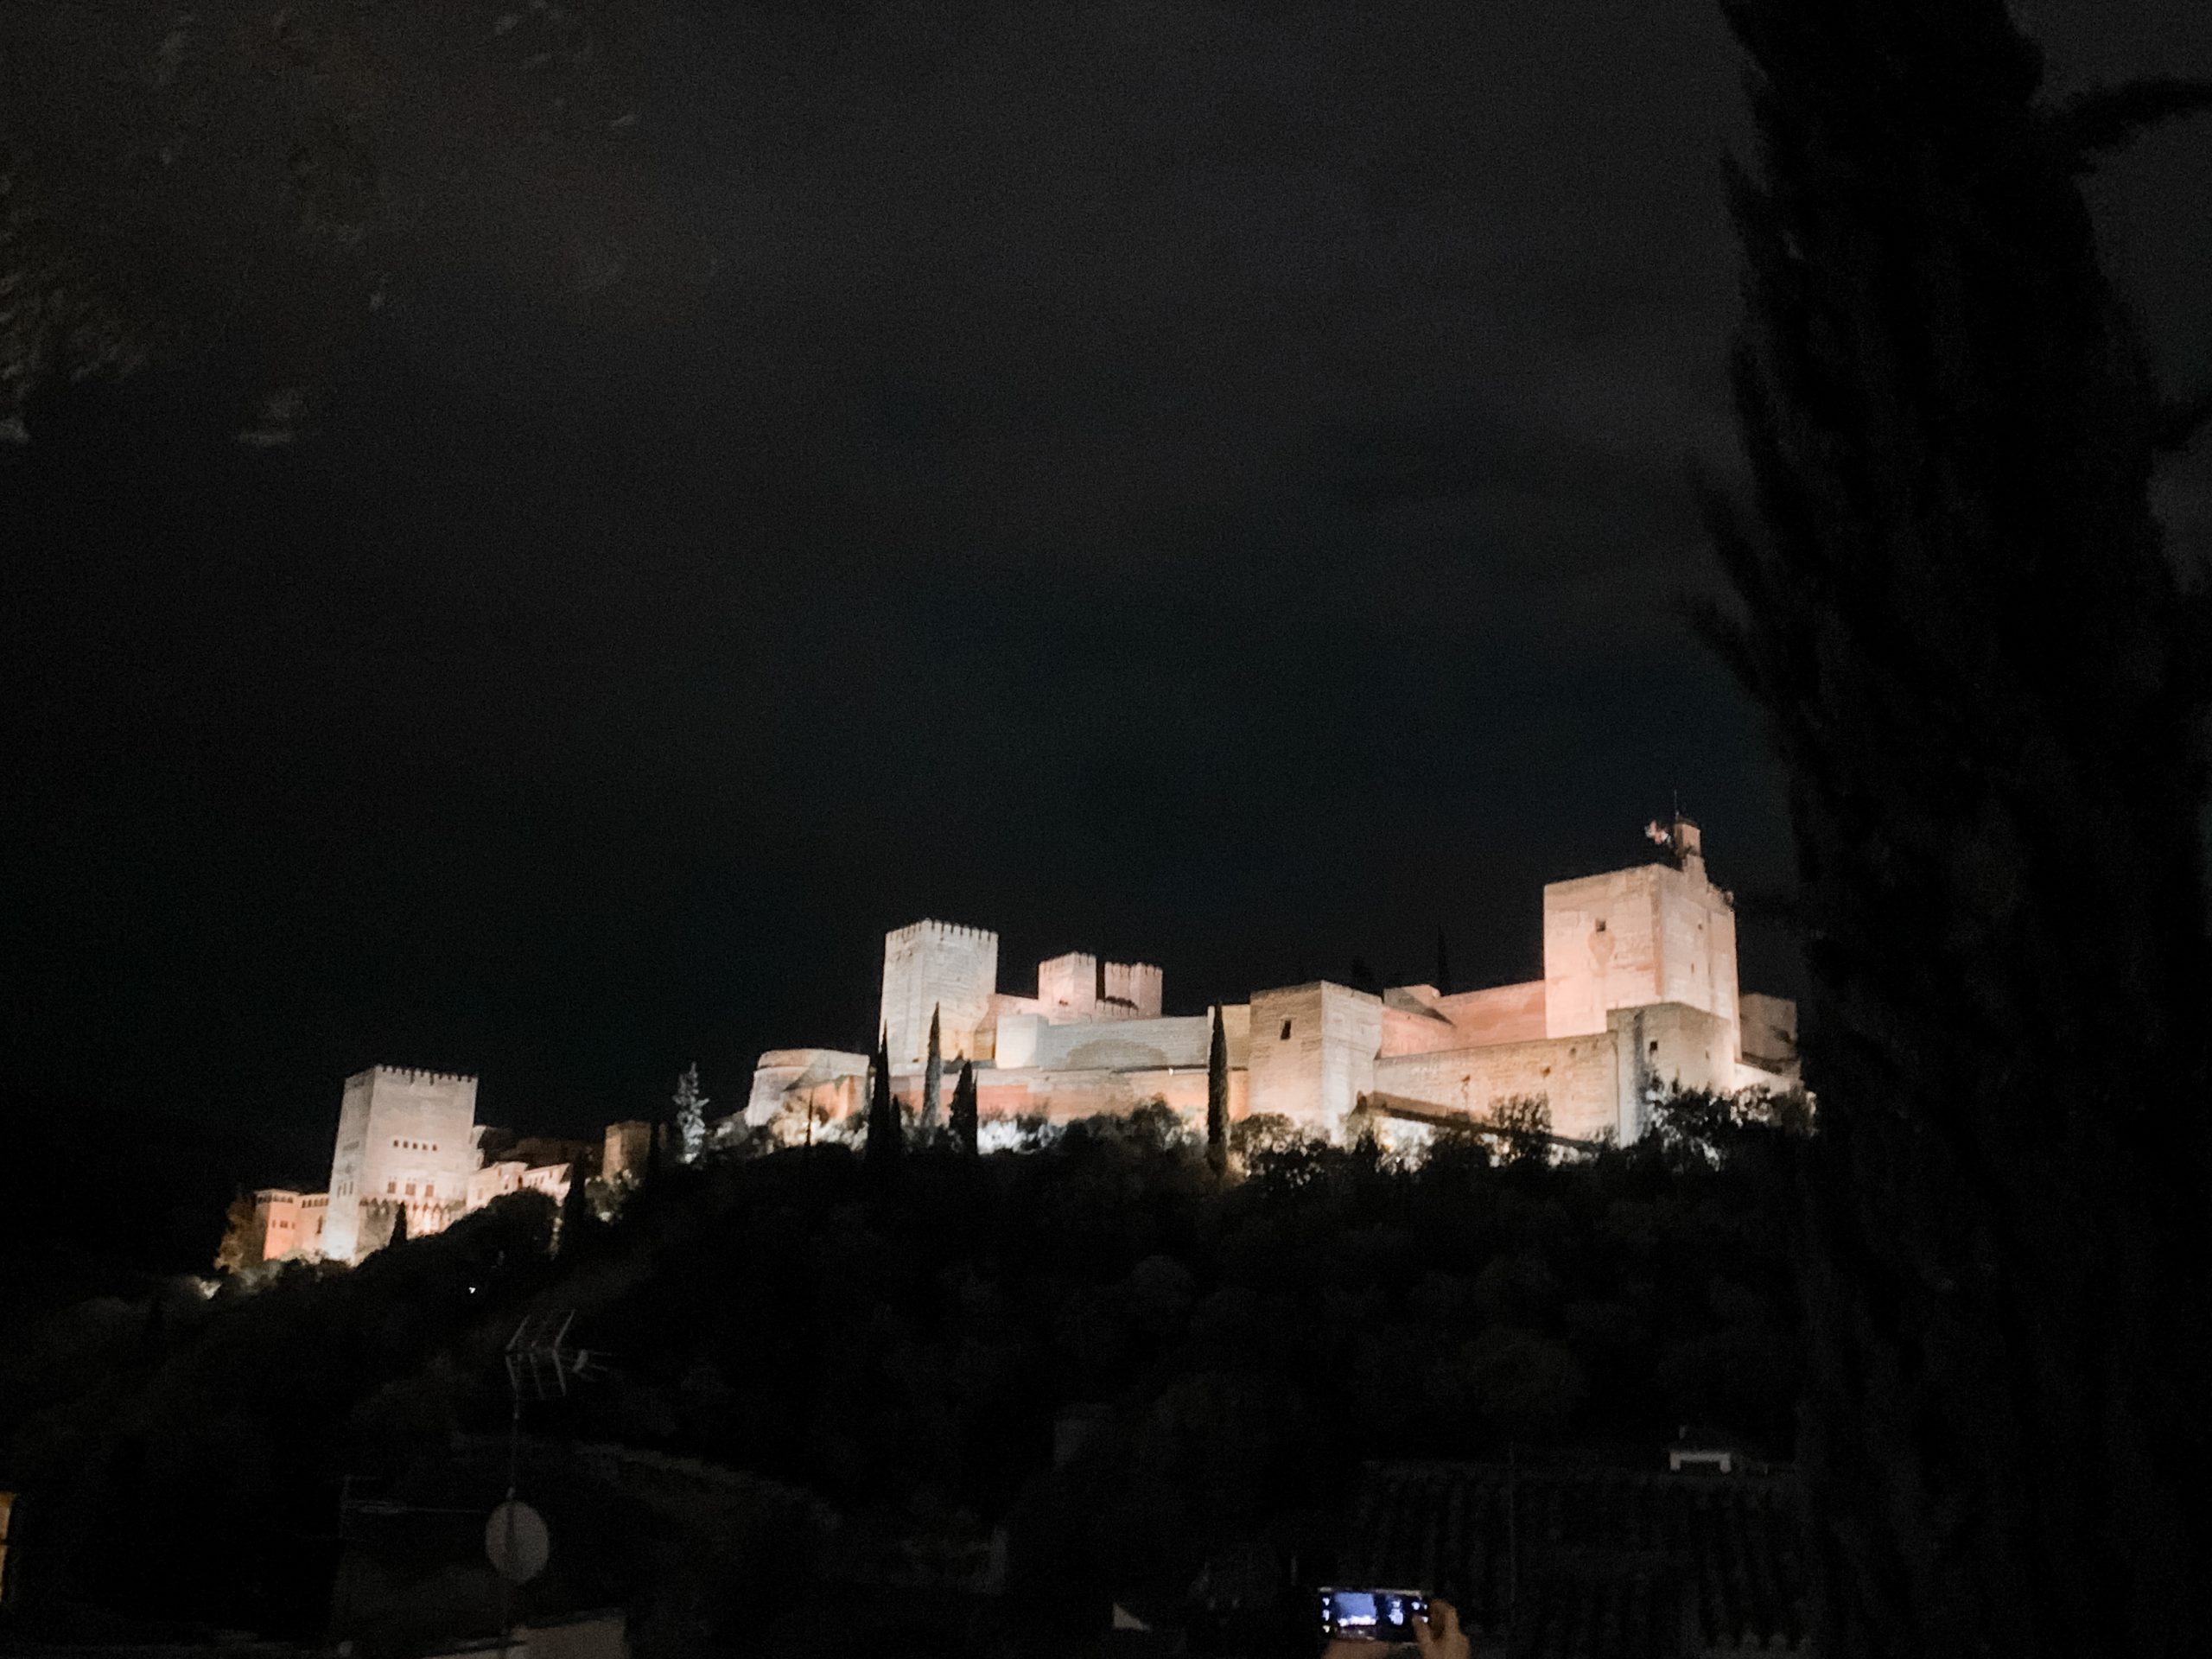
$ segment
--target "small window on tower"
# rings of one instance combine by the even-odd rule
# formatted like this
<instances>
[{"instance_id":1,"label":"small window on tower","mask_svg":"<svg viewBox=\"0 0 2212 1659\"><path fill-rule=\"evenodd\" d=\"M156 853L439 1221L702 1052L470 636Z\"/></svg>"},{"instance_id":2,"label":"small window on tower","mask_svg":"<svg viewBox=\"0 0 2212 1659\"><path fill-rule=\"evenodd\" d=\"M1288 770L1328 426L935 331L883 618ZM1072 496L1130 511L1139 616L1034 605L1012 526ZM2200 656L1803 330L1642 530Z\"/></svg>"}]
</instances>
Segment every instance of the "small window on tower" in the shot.
<instances>
[{"instance_id":1,"label":"small window on tower","mask_svg":"<svg viewBox=\"0 0 2212 1659\"><path fill-rule=\"evenodd\" d=\"M416 1183L407 1183L405 1189L406 1197L413 1198L416 1193Z\"/></svg>"},{"instance_id":2,"label":"small window on tower","mask_svg":"<svg viewBox=\"0 0 2212 1659\"><path fill-rule=\"evenodd\" d=\"M1607 931L1608 924L1606 918L1600 918L1596 920L1594 926L1594 931L1604 932Z\"/></svg>"},{"instance_id":3,"label":"small window on tower","mask_svg":"<svg viewBox=\"0 0 2212 1659\"><path fill-rule=\"evenodd\" d=\"M1649 1044L1649 1052L1655 1054L1658 1052L1659 1044L1656 1039Z\"/></svg>"},{"instance_id":4,"label":"small window on tower","mask_svg":"<svg viewBox=\"0 0 2212 1659\"><path fill-rule=\"evenodd\" d=\"M1285 1020L1281 1026L1279 1040L1288 1041L1292 1034L1293 1022L1289 1020Z\"/></svg>"},{"instance_id":5,"label":"small window on tower","mask_svg":"<svg viewBox=\"0 0 2212 1659\"><path fill-rule=\"evenodd\" d=\"M387 1195L397 1194L397 1181L387 1181Z\"/></svg>"},{"instance_id":6,"label":"small window on tower","mask_svg":"<svg viewBox=\"0 0 2212 1659\"><path fill-rule=\"evenodd\" d=\"M435 1198L435 1184L427 1184L424 1188L423 1197L428 1198Z\"/></svg>"}]
</instances>

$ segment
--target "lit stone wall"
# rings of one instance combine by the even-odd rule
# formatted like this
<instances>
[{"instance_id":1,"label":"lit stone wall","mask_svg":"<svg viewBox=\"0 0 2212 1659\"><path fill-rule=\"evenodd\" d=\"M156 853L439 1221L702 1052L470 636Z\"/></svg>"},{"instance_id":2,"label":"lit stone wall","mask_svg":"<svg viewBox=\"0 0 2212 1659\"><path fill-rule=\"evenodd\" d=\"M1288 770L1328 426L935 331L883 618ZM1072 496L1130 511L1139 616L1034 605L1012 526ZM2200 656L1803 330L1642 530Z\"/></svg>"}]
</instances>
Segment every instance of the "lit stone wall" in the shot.
<instances>
[{"instance_id":1,"label":"lit stone wall","mask_svg":"<svg viewBox=\"0 0 2212 1659\"><path fill-rule=\"evenodd\" d=\"M1311 1132L1337 1136L1360 1095L1372 1090L1382 1031L1382 1001L1371 995L1326 982L1255 993L1250 1003L1248 1061L1249 1109L1255 1114L1281 1114Z\"/></svg>"},{"instance_id":2,"label":"lit stone wall","mask_svg":"<svg viewBox=\"0 0 2212 1659\"><path fill-rule=\"evenodd\" d=\"M316 1255L321 1252L322 1227L327 1209L327 1193L306 1193L287 1189L260 1189L254 1193L252 1232L248 1244L256 1262Z\"/></svg>"},{"instance_id":3,"label":"lit stone wall","mask_svg":"<svg viewBox=\"0 0 2212 1659\"><path fill-rule=\"evenodd\" d=\"M497 1198L519 1190L529 1166L523 1160L504 1160L485 1166L470 1174L467 1190L467 1210L473 1213Z\"/></svg>"},{"instance_id":4,"label":"lit stone wall","mask_svg":"<svg viewBox=\"0 0 2212 1659\"><path fill-rule=\"evenodd\" d=\"M346 1079L341 1108L322 1243L325 1255L353 1262L385 1242L395 1211L406 1210L410 1236L437 1230L464 1210L469 1178L478 1166L474 1127L476 1078L378 1065Z\"/></svg>"},{"instance_id":5,"label":"lit stone wall","mask_svg":"<svg viewBox=\"0 0 2212 1659\"><path fill-rule=\"evenodd\" d=\"M1653 1096L1677 1090L1726 1091L1736 1087L1735 1033L1732 1027L1708 1011L1675 1003L1615 1010L1608 1018L1617 1054L1615 1133L1624 1144L1637 1140L1649 1128Z\"/></svg>"},{"instance_id":6,"label":"lit stone wall","mask_svg":"<svg viewBox=\"0 0 2212 1659\"><path fill-rule=\"evenodd\" d=\"M1194 1133L1203 1134L1207 1092L1207 1076L1203 1065L1194 1068L1166 1068L1120 1071L1062 1071L1027 1068L1010 1071L977 1071L979 1117L999 1123L1022 1117L1040 1117L1057 1124L1103 1113L1123 1114L1155 1099L1163 1101L1179 1114ZM1233 1122L1247 1115L1246 1073L1233 1071L1230 1078L1230 1115ZM909 1088L902 1081L901 1098L918 1096L918 1079Z\"/></svg>"},{"instance_id":7,"label":"lit stone wall","mask_svg":"<svg viewBox=\"0 0 2212 1659\"><path fill-rule=\"evenodd\" d=\"M1503 1103L1542 1097L1550 1113L1554 1133L1581 1140L1613 1127L1618 1121L1618 1046L1609 1033L1596 1034L1385 1057L1376 1062L1374 1087L1382 1093L1487 1118Z\"/></svg>"},{"instance_id":8,"label":"lit stone wall","mask_svg":"<svg viewBox=\"0 0 2212 1659\"><path fill-rule=\"evenodd\" d=\"M1001 1070L1019 1068L1129 1070L1206 1065L1211 1038L1211 1017L1203 1015L1081 1024L1051 1024L1037 1015L1001 1019L996 1062Z\"/></svg>"},{"instance_id":9,"label":"lit stone wall","mask_svg":"<svg viewBox=\"0 0 2212 1659\"><path fill-rule=\"evenodd\" d=\"M932 1011L939 1014L941 1049L947 1058L976 1056L979 1033L989 1022L997 976L998 936L988 931L926 919L887 934L880 1013L880 1029L887 1033L893 1065L918 1064L925 1060Z\"/></svg>"},{"instance_id":10,"label":"lit stone wall","mask_svg":"<svg viewBox=\"0 0 2212 1659\"><path fill-rule=\"evenodd\" d=\"M1530 1041L1550 1035L1547 1023L1547 984L1541 979L1438 998L1437 1006L1462 1033L1467 1045Z\"/></svg>"},{"instance_id":11,"label":"lit stone wall","mask_svg":"<svg viewBox=\"0 0 2212 1659\"><path fill-rule=\"evenodd\" d=\"M791 1101L814 1099L819 1110L830 1110L832 1116L842 1116L844 1103L861 1098L870 1063L868 1055L828 1049L787 1049L765 1052L757 1065L745 1112L746 1123L756 1127L767 1122Z\"/></svg>"},{"instance_id":12,"label":"lit stone wall","mask_svg":"<svg viewBox=\"0 0 2212 1659\"><path fill-rule=\"evenodd\" d=\"M1794 1078L1798 1063L1797 1046L1797 1005L1791 1000L1758 994L1743 994L1738 1000L1740 1058L1765 1077L1777 1074Z\"/></svg>"},{"instance_id":13,"label":"lit stone wall","mask_svg":"<svg viewBox=\"0 0 2212 1659\"><path fill-rule=\"evenodd\" d=\"M602 1179L611 1181L620 1177L642 1178L649 1160L652 1126L648 1122L632 1120L607 1124L604 1133L601 1166Z\"/></svg>"}]
</instances>

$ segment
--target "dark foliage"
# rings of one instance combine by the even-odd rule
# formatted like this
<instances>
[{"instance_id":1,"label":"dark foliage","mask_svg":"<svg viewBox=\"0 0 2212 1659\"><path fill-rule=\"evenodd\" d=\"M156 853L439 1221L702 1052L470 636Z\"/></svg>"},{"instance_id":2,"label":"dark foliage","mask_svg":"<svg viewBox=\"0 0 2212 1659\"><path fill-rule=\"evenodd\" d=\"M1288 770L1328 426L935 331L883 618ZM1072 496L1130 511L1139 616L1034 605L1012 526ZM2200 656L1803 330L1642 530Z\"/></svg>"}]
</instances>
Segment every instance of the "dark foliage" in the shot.
<instances>
[{"instance_id":1,"label":"dark foliage","mask_svg":"<svg viewBox=\"0 0 2212 1659\"><path fill-rule=\"evenodd\" d=\"M668 1171L582 1254L549 1259L553 1206L529 1192L347 1273L294 1266L205 1300L186 1288L160 1304L88 1303L0 1354L0 1483L36 1494L49 1521L33 1562L49 1592L238 1628L315 1631L329 1607L338 1476L371 1476L424 1503L489 1505L499 1465L461 1467L454 1433L499 1436L507 1405L499 1351L525 1307L573 1306L581 1344L613 1356L616 1374L531 1419L533 1433L684 1455L809 1490L849 1519L845 1532L1010 1522L1018 1605L1100 1616L1094 1592L1178 1594L1211 1555L1254 1541L1316 1559L1363 1457L1498 1455L1509 1442L1626 1443L1649 1453L1681 1421L1720 1422L1785 1453L1796 1378L1794 1306L1779 1237L1787 1141L1770 1123L1687 1108L1648 1144L1578 1164L1494 1163L1474 1140L1445 1141L1419 1171L1276 1135L1245 1137L1246 1181L1215 1180L1198 1145L1165 1109L1073 1125L1044 1152L973 1159L949 1149L912 1148L896 1192L882 1196L853 1154L835 1145ZM743 1632L747 1562L626 1535L607 1540L582 1595L690 1608L681 1626L640 1616L639 1652L696 1651L696 1631ZM1099 1422L1082 1456L1053 1471L1055 1419L1084 1404ZM531 1489L561 1540L595 1523L544 1473ZM478 1548L457 1522L445 1546L464 1565Z\"/></svg>"},{"instance_id":2,"label":"dark foliage","mask_svg":"<svg viewBox=\"0 0 2212 1659\"><path fill-rule=\"evenodd\" d=\"M893 1093L887 1036L880 1037L870 1073L870 1097L865 1132L864 1164L871 1181L882 1188L895 1180L904 1152L904 1134L899 1107Z\"/></svg>"},{"instance_id":3,"label":"dark foliage","mask_svg":"<svg viewBox=\"0 0 2212 1659\"><path fill-rule=\"evenodd\" d=\"M1789 778L1813 998L1805 1046L1823 1107L1803 1213L1812 1366L1807 1448L1824 1557L1825 1649L1835 1654L2181 1652L2212 1643L2201 1580L2212 1505L2199 1478L2212 1348L2205 1009L2212 1005L2197 833L2207 683L2202 595L2176 575L2147 504L2154 448L2174 423L2101 271L2077 179L2088 152L2202 98L2202 90L2160 84L2049 109L2037 102L2041 60L1997 0L1733 0L1724 8L1751 61L1760 161L1733 184L1750 308L1736 378L1760 530L1716 507L1717 539L1745 618L1714 632L1768 717Z\"/></svg>"}]
</instances>

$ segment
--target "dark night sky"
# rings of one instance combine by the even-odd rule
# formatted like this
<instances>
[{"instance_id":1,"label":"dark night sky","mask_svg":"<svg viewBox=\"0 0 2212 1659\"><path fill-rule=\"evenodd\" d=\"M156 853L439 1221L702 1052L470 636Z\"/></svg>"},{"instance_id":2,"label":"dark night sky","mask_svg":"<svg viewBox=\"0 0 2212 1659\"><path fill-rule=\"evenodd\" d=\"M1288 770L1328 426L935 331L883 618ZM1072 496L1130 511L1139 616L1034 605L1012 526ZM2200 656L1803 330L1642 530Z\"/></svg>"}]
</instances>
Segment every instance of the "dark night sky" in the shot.
<instances>
[{"instance_id":1,"label":"dark night sky","mask_svg":"<svg viewBox=\"0 0 2212 1659\"><path fill-rule=\"evenodd\" d=\"M1426 978L1440 925L1464 983L1535 969L1540 882L1640 858L1637 827L1675 791L1705 823L1716 876L1751 897L1787 879L1779 789L1751 715L1671 608L1710 578L1683 480L1688 455L1731 465L1723 360L1737 302L1717 162L1740 127L1737 63L1708 0L1052 4L1027 0L603 0L552 12L461 0L274 0L167 3L12 0L0 10L0 118L60 233L158 327L157 361L116 397L65 402L0 461L8 782L5 1065L11 1080L244 1127L273 1175L320 1173L343 1074L372 1060L480 1071L488 1121L582 1128L651 1106L691 1058L729 1105L763 1046L868 1039L883 930L928 913L998 928L1010 988L1039 955L1080 946L1164 963L1172 1008L1350 964ZM2177 388L2212 379L2212 127L2160 135L2094 186L2117 268ZM2062 87L2146 72L2212 73L2212 10L2192 0L2046 0L2028 7ZM2212 545L2212 460L2199 453L2165 486L2177 546ZM300 388L295 442L241 445L264 395ZM1795 987L1781 936L1752 924L1746 982Z\"/></svg>"}]
</instances>

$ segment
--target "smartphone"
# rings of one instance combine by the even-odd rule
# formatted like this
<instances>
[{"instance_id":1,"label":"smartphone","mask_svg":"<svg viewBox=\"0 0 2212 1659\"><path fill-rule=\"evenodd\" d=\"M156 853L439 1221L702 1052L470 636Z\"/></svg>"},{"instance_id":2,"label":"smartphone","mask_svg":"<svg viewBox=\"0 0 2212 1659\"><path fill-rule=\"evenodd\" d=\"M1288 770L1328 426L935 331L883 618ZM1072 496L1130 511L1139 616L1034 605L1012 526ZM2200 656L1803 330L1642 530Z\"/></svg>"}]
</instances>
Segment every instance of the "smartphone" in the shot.
<instances>
[{"instance_id":1,"label":"smartphone","mask_svg":"<svg viewBox=\"0 0 2212 1659\"><path fill-rule=\"evenodd\" d=\"M1414 1624L1427 1618L1427 1599L1423 1592L1402 1589L1325 1587L1319 1592L1323 1639L1404 1643L1414 1640Z\"/></svg>"}]
</instances>

